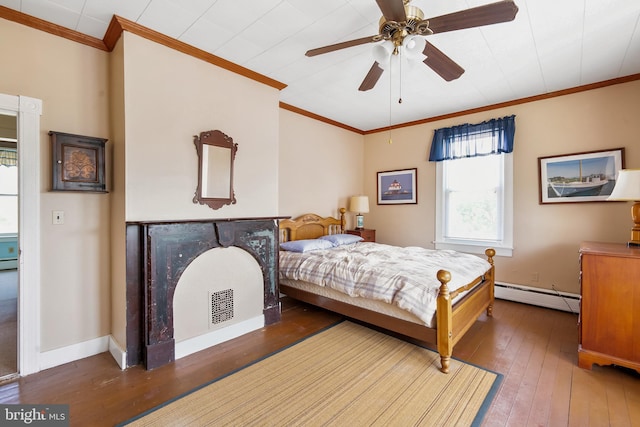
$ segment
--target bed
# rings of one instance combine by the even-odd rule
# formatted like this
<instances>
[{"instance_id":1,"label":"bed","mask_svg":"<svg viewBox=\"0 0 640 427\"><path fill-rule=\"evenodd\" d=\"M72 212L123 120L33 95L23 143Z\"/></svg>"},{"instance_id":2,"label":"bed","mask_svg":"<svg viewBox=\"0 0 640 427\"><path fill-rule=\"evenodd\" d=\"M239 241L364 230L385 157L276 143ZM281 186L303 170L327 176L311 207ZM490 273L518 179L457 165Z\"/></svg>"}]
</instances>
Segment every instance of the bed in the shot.
<instances>
[{"instance_id":1,"label":"bed","mask_svg":"<svg viewBox=\"0 0 640 427\"><path fill-rule=\"evenodd\" d=\"M279 291L290 297L340 314L350 318L436 346L440 359L442 372L448 373L454 346L485 310L488 316L492 316L494 293L495 272L493 259L496 251L488 248L485 252L487 259L450 251L437 251L420 248L402 248L376 243L361 242L337 247L330 247L303 253L280 250ZM407 307L393 295L393 300L371 299L366 292L357 295L355 291L340 288L352 279L334 279L325 271L345 269L345 265L352 265L359 278L363 274L369 277L388 276L397 281L395 276L406 269L396 257L389 258L386 249L397 251L408 260L426 255L435 257L427 262L430 279L419 279L430 283L431 291L424 291L424 295L432 294L433 304L425 299L422 306ZM311 213L292 219L280 220L280 244L291 245L313 243L333 235L345 236L345 208L340 208L340 218L324 217ZM305 275L296 271L292 263L300 265L312 263L307 257L312 255L324 265L334 256L338 259L344 259L341 267L324 267L321 273ZM377 259L390 260L387 265L394 266L385 273ZM448 268L433 269L433 263L441 263ZM406 275L413 279L419 276L415 273ZM465 277L452 271L464 271ZM413 287L402 283L399 288ZM354 254L354 261L345 261ZM416 266L406 266L407 271ZM467 269L465 264L474 264ZM375 272L366 270L376 268ZM376 258L379 254L385 258Z\"/></svg>"}]
</instances>

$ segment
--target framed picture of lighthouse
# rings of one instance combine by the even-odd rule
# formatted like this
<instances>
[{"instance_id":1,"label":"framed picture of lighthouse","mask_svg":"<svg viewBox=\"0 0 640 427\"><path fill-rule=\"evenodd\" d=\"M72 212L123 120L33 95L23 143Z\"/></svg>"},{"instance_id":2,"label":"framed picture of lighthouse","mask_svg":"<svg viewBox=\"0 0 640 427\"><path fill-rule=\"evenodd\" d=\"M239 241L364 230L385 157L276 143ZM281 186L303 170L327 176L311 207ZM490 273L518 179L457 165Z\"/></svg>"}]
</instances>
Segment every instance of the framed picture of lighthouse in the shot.
<instances>
[{"instance_id":1,"label":"framed picture of lighthouse","mask_svg":"<svg viewBox=\"0 0 640 427\"><path fill-rule=\"evenodd\" d=\"M606 201L613 189L619 171L624 168L624 147L610 150L585 152L558 156L539 157L539 174L540 204L553 203L569 203Z\"/></svg>"},{"instance_id":2,"label":"framed picture of lighthouse","mask_svg":"<svg viewBox=\"0 0 640 427\"><path fill-rule=\"evenodd\" d=\"M400 170L377 172L377 204L381 205L402 204L417 204L417 168Z\"/></svg>"}]
</instances>

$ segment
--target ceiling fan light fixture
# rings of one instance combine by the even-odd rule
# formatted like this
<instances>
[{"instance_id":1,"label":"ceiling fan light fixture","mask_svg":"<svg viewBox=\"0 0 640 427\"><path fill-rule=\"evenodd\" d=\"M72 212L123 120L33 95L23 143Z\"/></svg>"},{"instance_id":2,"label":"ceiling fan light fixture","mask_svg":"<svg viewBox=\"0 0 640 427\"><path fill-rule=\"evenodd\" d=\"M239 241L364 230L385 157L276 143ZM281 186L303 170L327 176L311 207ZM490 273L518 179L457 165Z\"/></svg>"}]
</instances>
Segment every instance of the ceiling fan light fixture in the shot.
<instances>
[{"instance_id":1,"label":"ceiling fan light fixture","mask_svg":"<svg viewBox=\"0 0 640 427\"><path fill-rule=\"evenodd\" d=\"M518 11L518 7L513 0L499 0L492 3L425 19L422 10L409 4L412 0L375 0L382 14L378 26L379 30L377 34L309 50L304 54L310 57L364 44L384 42L372 50L376 60L365 77L358 91L370 91L383 73L383 66L393 68L395 63L401 64L400 57L411 60L405 61L411 67L417 58L447 82L458 78L464 73L464 69L444 53L425 40L424 36L449 32L513 21Z\"/></svg>"},{"instance_id":2,"label":"ceiling fan light fixture","mask_svg":"<svg viewBox=\"0 0 640 427\"><path fill-rule=\"evenodd\" d=\"M403 40L402 44L406 58L411 60L418 59L423 52L425 47L426 41L423 37L415 35L408 35Z\"/></svg>"},{"instance_id":3,"label":"ceiling fan light fixture","mask_svg":"<svg viewBox=\"0 0 640 427\"><path fill-rule=\"evenodd\" d=\"M388 66L392 52L393 47L391 43L385 41L374 46L372 52L374 60L384 69Z\"/></svg>"}]
</instances>

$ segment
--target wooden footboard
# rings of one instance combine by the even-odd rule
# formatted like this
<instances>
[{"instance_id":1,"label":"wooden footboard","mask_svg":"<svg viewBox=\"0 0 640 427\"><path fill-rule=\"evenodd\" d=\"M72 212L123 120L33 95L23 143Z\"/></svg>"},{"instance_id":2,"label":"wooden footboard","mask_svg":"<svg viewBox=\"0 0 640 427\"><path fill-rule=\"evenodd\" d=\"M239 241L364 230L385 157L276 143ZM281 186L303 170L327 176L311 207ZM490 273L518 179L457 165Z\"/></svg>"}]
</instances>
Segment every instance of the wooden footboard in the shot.
<instances>
[{"instance_id":1,"label":"wooden footboard","mask_svg":"<svg viewBox=\"0 0 640 427\"><path fill-rule=\"evenodd\" d=\"M453 347L475 322L482 312L486 309L488 316L492 316L494 297L494 263L495 249L487 249L485 253L491 266L483 278L479 278L454 292L449 292L448 283L451 279L450 273L445 270L438 271L437 277L441 284L437 302L436 320L437 338L437 348L441 358L441 371L448 374ZM453 306L451 302L459 293L472 289L464 298Z\"/></svg>"}]
</instances>

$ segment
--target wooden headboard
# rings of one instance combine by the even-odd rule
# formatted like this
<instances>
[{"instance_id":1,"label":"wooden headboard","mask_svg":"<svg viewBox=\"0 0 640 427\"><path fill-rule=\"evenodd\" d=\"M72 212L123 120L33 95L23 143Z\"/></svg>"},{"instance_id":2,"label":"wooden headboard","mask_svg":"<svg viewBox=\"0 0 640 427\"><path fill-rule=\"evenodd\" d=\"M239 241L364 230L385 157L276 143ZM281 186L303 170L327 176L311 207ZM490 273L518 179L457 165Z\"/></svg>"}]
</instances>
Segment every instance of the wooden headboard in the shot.
<instances>
[{"instance_id":1,"label":"wooden headboard","mask_svg":"<svg viewBox=\"0 0 640 427\"><path fill-rule=\"evenodd\" d=\"M312 213L305 214L293 219L287 219L279 221L280 235L280 242L317 238L324 235L336 234L343 233L346 227L345 208L339 208L340 219L329 217L321 217Z\"/></svg>"}]
</instances>

